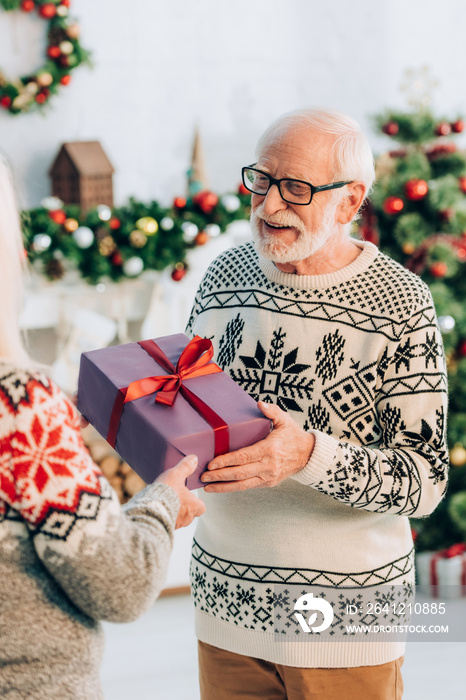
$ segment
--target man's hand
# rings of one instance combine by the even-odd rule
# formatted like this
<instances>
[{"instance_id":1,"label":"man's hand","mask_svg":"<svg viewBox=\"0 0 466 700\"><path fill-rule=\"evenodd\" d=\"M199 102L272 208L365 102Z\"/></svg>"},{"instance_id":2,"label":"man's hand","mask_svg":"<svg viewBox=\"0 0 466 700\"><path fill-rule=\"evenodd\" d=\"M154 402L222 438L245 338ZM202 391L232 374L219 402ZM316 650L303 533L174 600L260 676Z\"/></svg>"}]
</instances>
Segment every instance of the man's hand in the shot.
<instances>
[{"instance_id":1,"label":"man's hand","mask_svg":"<svg viewBox=\"0 0 466 700\"><path fill-rule=\"evenodd\" d=\"M259 402L258 406L264 415L273 421L273 430L265 439L245 448L216 457L206 466L208 470L201 477L201 481L207 484L204 488L205 492L220 493L238 491L259 487L271 487L297 472L307 464L313 449L315 440L314 436L301 429L288 414L275 405Z\"/></svg>"},{"instance_id":2,"label":"man's hand","mask_svg":"<svg viewBox=\"0 0 466 700\"><path fill-rule=\"evenodd\" d=\"M189 455L183 459L174 467L164 472L157 478L155 483L163 483L168 485L175 490L180 500L180 508L176 522L175 529L187 526L197 517L201 515L205 512L205 504L195 494L188 490L185 484L187 477L193 473L199 461L195 455Z\"/></svg>"}]
</instances>

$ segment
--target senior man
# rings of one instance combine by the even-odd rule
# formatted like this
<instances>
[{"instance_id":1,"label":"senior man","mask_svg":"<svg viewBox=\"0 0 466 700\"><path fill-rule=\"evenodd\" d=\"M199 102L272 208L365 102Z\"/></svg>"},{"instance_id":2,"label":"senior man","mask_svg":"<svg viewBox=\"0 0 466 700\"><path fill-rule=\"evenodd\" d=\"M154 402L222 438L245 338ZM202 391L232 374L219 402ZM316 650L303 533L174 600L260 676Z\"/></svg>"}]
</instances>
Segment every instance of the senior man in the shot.
<instances>
[{"instance_id":1,"label":"senior man","mask_svg":"<svg viewBox=\"0 0 466 700\"><path fill-rule=\"evenodd\" d=\"M407 516L426 516L435 508L445 491L447 460L445 429L447 396L444 354L431 296L424 282L379 251L373 244L351 238L348 230L374 180L373 158L367 141L354 119L333 111L312 109L283 116L260 138L256 161L243 169L244 186L251 191L253 242L225 252L211 264L198 291L187 330L213 339L219 365L259 402L260 410L273 421L273 430L263 442L213 459L203 478L206 513L197 526L192 556L191 575L199 650L201 696L203 700L232 700L237 698L382 700L402 697L403 639L349 641L341 636L323 641L316 634L294 639L296 624L287 596L298 586L300 595L318 583L322 599L346 584L357 601L370 593L410 591L414 581L412 536Z\"/></svg>"}]
</instances>

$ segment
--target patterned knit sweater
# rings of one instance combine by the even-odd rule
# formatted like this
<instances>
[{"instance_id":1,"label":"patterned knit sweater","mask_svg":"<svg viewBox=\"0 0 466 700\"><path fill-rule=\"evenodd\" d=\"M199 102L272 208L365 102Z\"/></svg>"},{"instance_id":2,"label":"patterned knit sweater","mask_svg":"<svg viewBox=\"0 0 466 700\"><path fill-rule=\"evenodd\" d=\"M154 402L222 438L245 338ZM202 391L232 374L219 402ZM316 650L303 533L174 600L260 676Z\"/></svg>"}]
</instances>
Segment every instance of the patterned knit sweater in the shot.
<instances>
[{"instance_id":1,"label":"patterned knit sweater","mask_svg":"<svg viewBox=\"0 0 466 700\"><path fill-rule=\"evenodd\" d=\"M300 472L275 487L228 494L202 494L208 510L197 526L190 567L198 637L203 641L231 651L287 665L307 667L344 667L385 663L403 654L404 642L311 642L277 641L277 608L291 591L279 589L283 584L300 585L302 594L317 584L324 591L337 587L391 591L414 584L413 545L408 516L426 516L436 507L446 488L447 453L445 443L447 392L443 347L431 296L425 283L368 243L359 243L362 251L353 263L334 273L312 276L299 276L280 272L273 263L258 256L251 243L226 252L213 262L200 285L187 331L211 338L217 351L216 362L253 397L277 404L317 440L309 462ZM282 615L294 616L289 606L283 606Z\"/></svg>"},{"instance_id":2,"label":"patterned knit sweater","mask_svg":"<svg viewBox=\"0 0 466 700\"><path fill-rule=\"evenodd\" d=\"M0 696L6 700L32 699L37 700L96 700L103 697L100 686L99 669L103 648L100 620L119 622L134 620L151 605L160 591L166 570L179 503L176 492L165 485L150 485L121 509L115 493L89 455L81 438L76 411L62 392L42 374L23 370L2 361L0 370Z\"/></svg>"}]
</instances>

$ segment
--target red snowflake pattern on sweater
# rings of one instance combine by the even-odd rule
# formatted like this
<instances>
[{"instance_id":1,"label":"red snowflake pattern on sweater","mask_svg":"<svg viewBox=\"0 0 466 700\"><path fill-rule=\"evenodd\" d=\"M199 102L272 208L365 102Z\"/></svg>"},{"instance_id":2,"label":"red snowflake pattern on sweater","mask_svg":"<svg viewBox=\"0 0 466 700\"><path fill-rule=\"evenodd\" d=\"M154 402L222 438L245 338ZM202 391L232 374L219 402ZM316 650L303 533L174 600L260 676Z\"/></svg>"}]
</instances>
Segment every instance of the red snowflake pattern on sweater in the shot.
<instances>
[{"instance_id":1,"label":"red snowflake pattern on sweater","mask_svg":"<svg viewBox=\"0 0 466 700\"><path fill-rule=\"evenodd\" d=\"M81 436L76 411L64 394L55 384L40 374L33 374L18 370L0 373L0 495L0 515L5 514L6 506L10 506L24 518L30 527L37 528L53 513L77 515L84 497L97 499L101 496L100 471L87 452ZM94 508L92 513L97 514L98 508ZM90 517L88 508L86 517Z\"/></svg>"}]
</instances>

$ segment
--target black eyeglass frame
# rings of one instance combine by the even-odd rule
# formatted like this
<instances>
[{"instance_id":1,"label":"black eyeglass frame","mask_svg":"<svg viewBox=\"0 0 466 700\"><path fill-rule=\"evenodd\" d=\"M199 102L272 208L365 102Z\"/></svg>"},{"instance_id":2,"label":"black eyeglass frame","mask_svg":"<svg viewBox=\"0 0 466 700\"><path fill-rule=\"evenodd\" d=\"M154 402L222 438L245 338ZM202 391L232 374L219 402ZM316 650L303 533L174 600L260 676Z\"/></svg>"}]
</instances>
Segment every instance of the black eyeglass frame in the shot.
<instances>
[{"instance_id":1,"label":"black eyeglass frame","mask_svg":"<svg viewBox=\"0 0 466 700\"><path fill-rule=\"evenodd\" d=\"M308 206L312 201L314 194L318 192L340 188L355 181L341 181L319 186L315 186L306 181L287 177L278 179L274 178L269 173L260 170L254 167L255 163L251 165L242 167L242 178L243 184L248 191L259 196L266 196L271 186L275 184L279 191L281 197L285 202L300 206ZM309 202L301 202L291 201L284 196L281 189L281 182L285 181L297 182L309 186L311 191ZM254 192L251 188L250 183L247 182L245 175L245 170L252 170L263 175L269 179L269 184L265 193Z\"/></svg>"}]
</instances>

